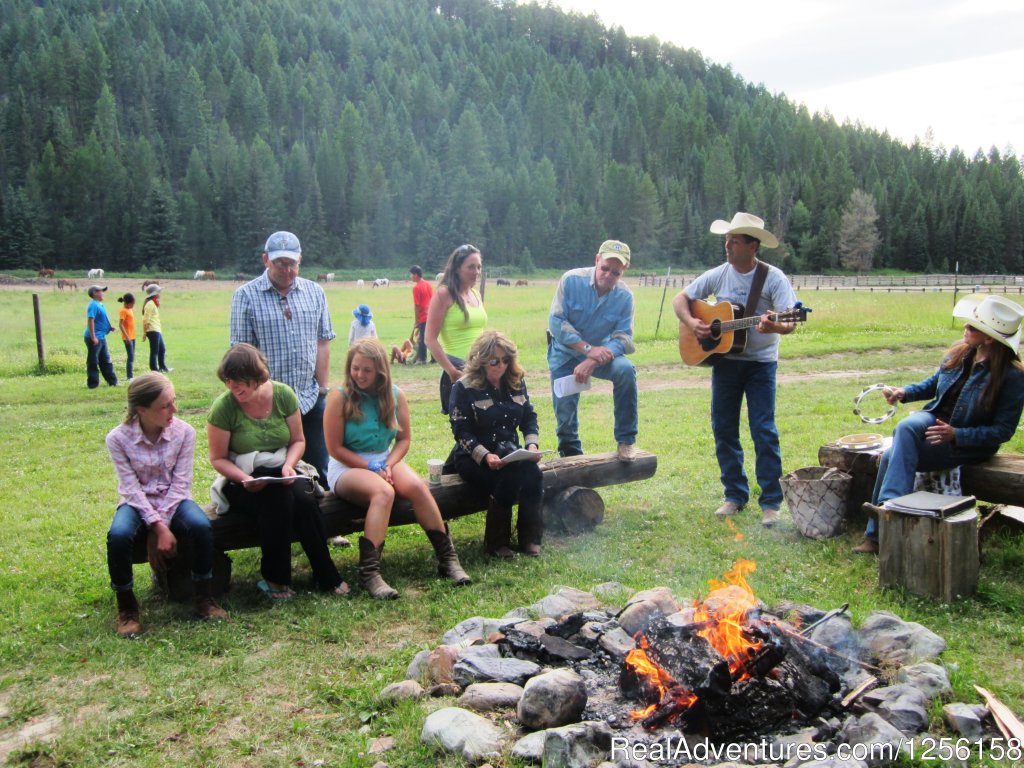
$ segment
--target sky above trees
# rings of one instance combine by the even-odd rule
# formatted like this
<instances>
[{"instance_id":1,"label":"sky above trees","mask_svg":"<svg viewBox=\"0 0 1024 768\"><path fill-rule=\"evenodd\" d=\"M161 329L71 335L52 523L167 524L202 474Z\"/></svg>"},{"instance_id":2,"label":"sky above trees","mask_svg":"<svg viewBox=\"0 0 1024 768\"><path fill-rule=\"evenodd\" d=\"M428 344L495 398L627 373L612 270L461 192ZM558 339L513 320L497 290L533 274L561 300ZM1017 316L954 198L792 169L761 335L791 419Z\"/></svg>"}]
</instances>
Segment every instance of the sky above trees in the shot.
<instances>
[{"instance_id":1,"label":"sky above trees","mask_svg":"<svg viewBox=\"0 0 1024 768\"><path fill-rule=\"evenodd\" d=\"M1024 150L1024 3L1014 0L777 0L769 4L753 0L737 0L727 6L711 3L666 3L661 0L554 0L556 5L588 14L595 11L607 25L620 25L630 35L653 35L686 48L693 48L720 64L728 64L748 82L763 83L770 92L782 92L814 111L829 110L837 120L859 121L909 143L932 129L935 145L958 146L969 156L994 146L1002 152L1011 143L1018 154Z\"/></svg>"}]
</instances>

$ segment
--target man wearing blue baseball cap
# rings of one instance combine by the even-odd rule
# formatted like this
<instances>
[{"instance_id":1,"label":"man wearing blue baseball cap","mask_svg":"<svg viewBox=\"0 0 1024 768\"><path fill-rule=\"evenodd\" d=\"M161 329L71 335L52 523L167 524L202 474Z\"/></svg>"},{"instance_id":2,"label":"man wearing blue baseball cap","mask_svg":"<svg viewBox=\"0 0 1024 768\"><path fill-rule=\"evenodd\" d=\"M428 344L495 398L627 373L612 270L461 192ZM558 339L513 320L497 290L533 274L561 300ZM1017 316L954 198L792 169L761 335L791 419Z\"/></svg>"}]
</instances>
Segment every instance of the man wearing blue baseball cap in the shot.
<instances>
[{"instance_id":1,"label":"man wearing blue baseball cap","mask_svg":"<svg viewBox=\"0 0 1024 768\"><path fill-rule=\"evenodd\" d=\"M298 276L301 260L301 247L298 238L290 232L278 231L267 239L262 257L265 273L234 291L230 316L230 345L246 342L259 348L266 356L272 379L289 385L298 395L306 444L303 460L317 468L322 484L326 487L327 452L323 430L323 416L329 371L330 342L335 336L324 292L318 283Z\"/></svg>"}]
</instances>

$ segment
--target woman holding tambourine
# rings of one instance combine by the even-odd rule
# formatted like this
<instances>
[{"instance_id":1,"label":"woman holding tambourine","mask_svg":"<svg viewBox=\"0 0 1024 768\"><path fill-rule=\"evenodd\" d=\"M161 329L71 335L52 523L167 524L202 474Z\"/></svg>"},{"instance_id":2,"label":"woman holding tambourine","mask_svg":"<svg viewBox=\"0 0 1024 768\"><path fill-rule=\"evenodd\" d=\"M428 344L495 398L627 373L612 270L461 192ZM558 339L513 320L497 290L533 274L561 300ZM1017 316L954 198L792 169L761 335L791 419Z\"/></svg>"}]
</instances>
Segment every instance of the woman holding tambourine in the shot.
<instances>
[{"instance_id":1,"label":"woman holding tambourine","mask_svg":"<svg viewBox=\"0 0 1024 768\"><path fill-rule=\"evenodd\" d=\"M1024 308L1004 297L975 294L962 299L954 306L953 317L964 322L963 338L949 349L936 372L923 382L882 390L886 401L892 406L899 402L929 400L923 409L904 418L894 430L892 445L882 456L871 503L876 506L912 491L916 472L940 470L984 460L997 452L1000 445L1015 433L1024 405L1024 368L1018 354ZM858 553L878 553L877 520L870 519L865 534L865 541L853 550Z\"/></svg>"}]
</instances>

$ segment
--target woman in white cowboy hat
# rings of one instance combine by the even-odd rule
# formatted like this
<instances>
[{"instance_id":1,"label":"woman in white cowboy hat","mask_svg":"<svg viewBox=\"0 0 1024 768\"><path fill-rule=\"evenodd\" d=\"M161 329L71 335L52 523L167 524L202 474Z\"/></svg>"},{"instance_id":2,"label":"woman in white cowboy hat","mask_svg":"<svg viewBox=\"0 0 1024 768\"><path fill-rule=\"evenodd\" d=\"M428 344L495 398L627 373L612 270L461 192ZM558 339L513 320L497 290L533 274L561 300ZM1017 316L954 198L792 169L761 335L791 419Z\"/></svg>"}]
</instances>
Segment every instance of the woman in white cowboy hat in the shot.
<instances>
[{"instance_id":1,"label":"woman in white cowboy hat","mask_svg":"<svg viewBox=\"0 0 1024 768\"><path fill-rule=\"evenodd\" d=\"M923 409L904 418L895 428L892 445L882 457L872 499L874 506L912 492L916 471L934 471L983 460L996 453L1000 445L1015 433L1024 404L1024 370L1018 353L1024 308L1001 296L973 294L958 302L953 311L953 317L964 322L963 338L948 350L938 370L929 378L919 383L887 391L885 395L890 404L930 399ZM878 552L877 521L870 519L865 534L865 541L853 551L860 553Z\"/></svg>"}]
</instances>

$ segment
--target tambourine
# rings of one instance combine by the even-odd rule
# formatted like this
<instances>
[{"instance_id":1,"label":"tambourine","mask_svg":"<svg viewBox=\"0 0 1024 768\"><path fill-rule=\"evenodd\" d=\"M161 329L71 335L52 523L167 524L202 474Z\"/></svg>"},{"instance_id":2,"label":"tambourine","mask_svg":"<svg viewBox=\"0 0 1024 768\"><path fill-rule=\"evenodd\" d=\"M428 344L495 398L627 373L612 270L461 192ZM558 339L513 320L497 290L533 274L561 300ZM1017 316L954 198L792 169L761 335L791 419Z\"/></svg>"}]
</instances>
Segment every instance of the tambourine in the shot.
<instances>
[{"instance_id":1,"label":"tambourine","mask_svg":"<svg viewBox=\"0 0 1024 768\"><path fill-rule=\"evenodd\" d=\"M861 418L862 422L870 424L879 424L884 422L891 418L896 412L897 408L896 404L891 405L885 414L877 417L867 417L862 414L861 404L864 398L869 394L876 391L881 391L895 389L889 385L879 384L874 384L863 389L858 396L854 398L854 406L853 413Z\"/></svg>"},{"instance_id":2,"label":"tambourine","mask_svg":"<svg viewBox=\"0 0 1024 768\"><path fill-rule=\"evenodd\" d=\"M864 451L873 450L879 448L883 445L883 435L876 433L863 433L844 436L836 440L835 444L844 449L855 451Z\"/></svg>"}]
</instances>

